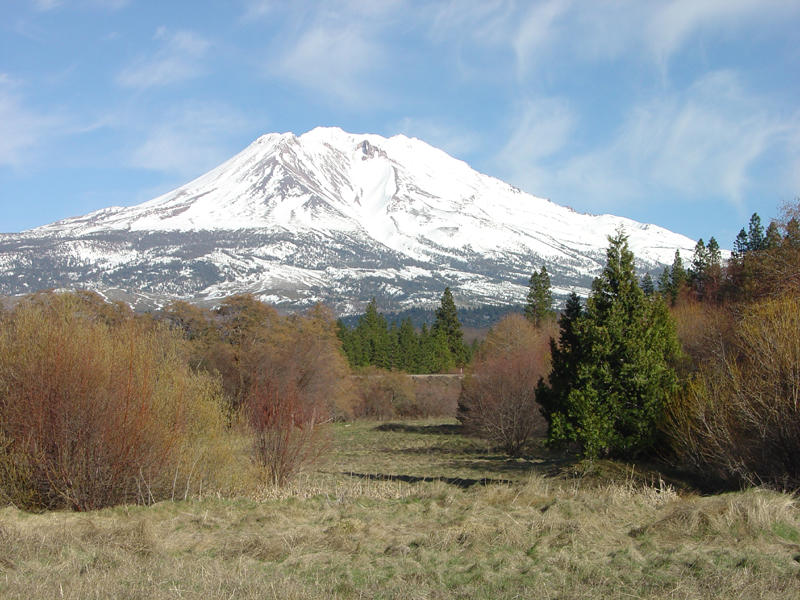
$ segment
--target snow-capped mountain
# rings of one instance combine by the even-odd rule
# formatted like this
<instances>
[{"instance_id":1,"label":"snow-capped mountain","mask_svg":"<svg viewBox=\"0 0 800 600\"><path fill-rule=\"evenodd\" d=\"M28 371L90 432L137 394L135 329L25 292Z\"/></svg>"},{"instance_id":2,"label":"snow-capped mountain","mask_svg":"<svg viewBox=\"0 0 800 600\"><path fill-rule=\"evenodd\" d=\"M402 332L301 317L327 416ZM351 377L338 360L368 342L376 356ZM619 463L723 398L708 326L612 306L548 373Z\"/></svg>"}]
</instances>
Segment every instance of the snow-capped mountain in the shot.
<instances>
[{"instance_id":1,"label":"snow-capped mountain","mask_svg":"<svg viewBox=\"0 0 800 600\"><path fill-rule=\"evenodd\" d=\"M689 257L695 243L682 235L616 216L580 214L485 175L417 139L350 134L335 128L318 128L303 135L267 134L214 170L168 194L134 207L113 207L20 233L0 235L0 294L18 294L50 287L115 288L152 295L178 296L197 301L211 301L238 292L252 292L273 303L296 307L323 301L345 314L359 309L374 295L387 310L436 301L448 285L461 305L488 303L522 303L532 271L546 264L557 293L585 292L603 265L608 236L623 227L641 270L651 270L672 262L676 248Z\"/></svg>"}]
</instances>

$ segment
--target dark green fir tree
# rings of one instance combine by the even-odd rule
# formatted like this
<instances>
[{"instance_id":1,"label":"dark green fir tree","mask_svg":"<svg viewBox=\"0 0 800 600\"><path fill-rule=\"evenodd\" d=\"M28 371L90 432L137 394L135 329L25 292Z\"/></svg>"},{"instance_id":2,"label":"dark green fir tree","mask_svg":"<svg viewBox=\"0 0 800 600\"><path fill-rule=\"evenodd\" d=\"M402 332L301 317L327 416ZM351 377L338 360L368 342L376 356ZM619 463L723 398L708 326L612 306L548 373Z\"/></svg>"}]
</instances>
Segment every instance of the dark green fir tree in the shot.
<instances>
[{"instance_id":1,"label":"dark green fir tree","mask_svg":"<svg viewBox=\"0 0 800 600\"><path fill-rule=\"evenodd\" d=\"M539 327L548 319L555 314L552 309L553 301L550 278L546 268L544 264L538 272L534 271L529 281L529 289L524 310L525 317L536 327Z\"/></svg>"}]
</instances>

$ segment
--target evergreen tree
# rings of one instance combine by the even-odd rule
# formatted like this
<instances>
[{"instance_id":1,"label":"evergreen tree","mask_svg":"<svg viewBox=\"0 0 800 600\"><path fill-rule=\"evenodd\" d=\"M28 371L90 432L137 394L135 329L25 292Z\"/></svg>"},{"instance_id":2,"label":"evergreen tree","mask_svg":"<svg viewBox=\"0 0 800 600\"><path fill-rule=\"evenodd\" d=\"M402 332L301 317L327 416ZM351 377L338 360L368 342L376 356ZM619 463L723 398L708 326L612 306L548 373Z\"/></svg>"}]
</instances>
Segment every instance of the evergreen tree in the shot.
<instances>
[{"instance_id":1,"label":"evergreen tree","mask_svg":"<svg viewBox=\"0 0 800 600\"><path fill-rule=\"evenodd\" d=\"M698 240L695 247L688 276L690 284L698 297L702 298L704 293L704 288L709 274L710 264L710 254L702 238Z\"/></svg>"},{"instance_id":2,"label":"evergreen tree","mask_svg":"<svg viewBox=\"0 0 800 600\"><path fill-rule=\"evenodd\" d=\"M674 305L685 289L688 281L688 276L683 264L679 249L678 251L676 249L673 263L670 272L670 302Z\"/></svg>"},{"instance_id":3,"label":"evergreen tree","mask_svg":"<svg viewBox=\"0 0 800 600\"><path fill-rule=\"evenodd\" d=\"M463 334L458 316L458 312L451 293L449 287L446 287L442 296L440 307L436 309L434 323L431 328L431 335L434 337L441 331L447 343L449 350L456 365L464 365L466 358L466 353L463 341Z\"/></svg>"},{"instance_id":4,"label":"evergreen tree","mask_svg":"<svg viewBox=\"0 0 800 600\"><path fill-rule=\"evenodd\" d=\"M412 319L408 317L402 320L398 333L398 345L399 357L397 368L410 373L416 372L419 359L419 339L413 326Z\"/></svg>"},{"instance_id":5,"label":"evergreen tree","mask_svg":"<svg viewBox=\"0 0 800 600\"><path fill-rule=\"evenodd\" d=\"M773 220L766 229L764 237L764 250L772 250L778 248L780 245L782 237L777 224Z\"/></svg>"},{"instance_id":6,"label":"evergreen tree","mask_svg":"<svg viewBox=\"0 0 800 600\"><path fill-rule=\"evenodd\" d=\"M670 267L665 267L661 274L659 276L657 281L658 291L662 298L666 298L670 297L671 284L670 271Z\"/></svg>"},{"instance_id":7,"label":"evergreen tree","mask_svg":"<svg viewBox=\"0 0 800 600\"><path fill-rule=\"evenodd\" d=\"M541 402L550 425L549 436L552 442L572 440L580 443L584 455L590 458L610 454L633 456L651 446L656 439L657 427L667 400L677 381L669 362L677 356L679 347L672 322L663 300L646 301L635 274L634 256L622 231L609 240L606 265L601 276L594 281L585 312L563 321L560 344L555 349L549 387L542 384Z\"/></svg>"},{"instance_id":8,"label":"evergreen tree","mask_svg":"<svg viewBox=\"0 0 800 600\"><path fill-rule=\"evenodd\" d=\"M553 302L550 278L545 266L543 265L538 273L534 271L529 281L529 289L524 310L525 317L536 327L540 327L544 321L550 317L553 313L552 308Z\"/></svg>"},{"instance_id":9,"label":"evergreen tree","mask_svg":"<svg viewBox=\"0 0 800 600\"><path fill-rule=\"evenodd\" d=\"M748 252L749 248L749 242L747 233L743 227L738 234L734 242L733 247L733 254L734 258L741 258Z\"/></svg>"},{"instance_id":10,"label":"evergreen tree","mask_svg":"<svg viewBox=\"0 0 800 600\"><path fill-rule=\"evenodd\" d=\"M351 332L341 319L338 319L336 325L336 330L337 336L341 342L343 351L348 360L348 363L352 366L357 365L359 358L354 345L354 337Z\"/></svg>"},{"instance_id":11,"label":"evergreen tree","mask_svg":"<svg viewBox=\"0 0 800 600\"><path fill-rule=\"evenodd\" d=\"M393 320L389 327L387 336L388 340L387 347L387 357L385 369L393 370L397 370L402 368L399 365L400 360L399 339L399 329L396 320Z\"/></svg>"},{"instance_id":12,"label":"evergreen tree","mask_svg":"<svg viewBox=\"0 0 800 600\"><path fill-rule=\"evenodd\" d=\"M649 298L655 295L655 287L651 276L648 271L642 278L641 285L642 290L645 296Z\"/></svg>"},{"instance_id":13,"label":"evergreen tree","mask_svg":"<svg viewBox=\"0 0 800 600\"><path fill-rule=\"evenodd\" d=\"M747 238L747 246L746 251L759 251L764 249L766 241L764 233L764 229L761 223L761 219L757 213L753 213L749 222Z\"/></svg>"},{"instance_id":14,"label":"evergreen tree","mask_svg":"<svg viewBox=\"0 0 800 600\"><path fill-rule=\"evenodd\" d=\"M536 392L536 398L549 427L549 436L552 441L567 440L570 436L570 432L564 430L566 424L562 416L568 413L569 408L567 401L570 390L578 378L578 371L584 360L583 350L576 328L583 313L583 308L579 296L574 292L568 297L564 311L558 321L560 330L558 343L552 337L550 341L551 359L551 369L547 384L540 378Z\"/></svg>"},{"instance_id":15,"label":"evergreen tree","mask_svg":"<svg viewBox=\"0 0 800 600\"><path fill-rule=\"evenodd\" d=\"M422 374L428 374L433 372L434 354L432 335L428 328L427 323L423 323L419 338L419 348L416 372Z\"/></svg>"},{"instance_id":16,"label":"evergreen tree","mask_svg":"<svg viewBox=\"0 0 800 600\"><path fill-rule=\"evenodd\" d=\"M429 350L428 359L429 371L432 373L441 373L449 371L456 366L456 359L451 350L448 338L444 328L440 328L435 331L431 330L429 337Z\"/></svg>"},{"instance_id":17,"label":"evergreen tree","mask_svg":"<svg viewBox=\"0 0 800 600\"><path fill-rule=\"evenodd\" d=\"M717 266L721 265L721 253L719 245L715 238L712 236L709 241L707 247L708 254L709 258L709 262L710 266Z\"/></svg>"},{"instance_id":18,"label":"evergreen tree","mask_svg":"<svg viewBox=\"0 0 800 600\"><path fill-rule=\"evenodd\" d=\"M360 361L354 366L377 366L383 368L389 368L389 344L388 325L384 316L378 312L376 299L373 297L367 307L364 315L360 318L354 331L355 343L361 346L361 352Z\"/></svg>"}]
</instances>

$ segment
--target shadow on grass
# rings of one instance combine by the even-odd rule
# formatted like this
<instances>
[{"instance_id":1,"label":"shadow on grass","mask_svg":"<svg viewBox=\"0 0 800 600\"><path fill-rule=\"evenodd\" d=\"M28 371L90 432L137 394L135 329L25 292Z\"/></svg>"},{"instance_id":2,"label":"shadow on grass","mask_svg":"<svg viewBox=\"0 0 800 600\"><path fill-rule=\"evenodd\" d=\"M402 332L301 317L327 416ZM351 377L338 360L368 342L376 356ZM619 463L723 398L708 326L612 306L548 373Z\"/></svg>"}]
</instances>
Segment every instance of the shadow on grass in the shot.
<instances>
[{"instance_id":1,"label":"shadow on grass","mask_svg":"<svg viewBox=\"0 0 800 600\"><path fill-rule=\"evenodd\" d=\"M455 477L455 478L436 476L418 476L379 474L346 473L345 471L344 475L365 479L381 481L398 481L406 483L433 482L441 482L456 486L462 489L468 489L476 485L480 485L484 486L494 484L499 484L510 485L512 481L504 479L493 479L489 478L473 479Z\"/></svg>"},{"instance_id":2,"label":"shadow on grass","mask_svg":"<svg viewBox=\"0 0 800 600\"><path fill-rule=\"evenodd\" d=\"M375 431L386 432L411 433L441 435L456 435L463 434L465 430L463 425L459 424L423 425L417 425L401 423L384 423L374 428Z\"/></svg>"}]
</instances>

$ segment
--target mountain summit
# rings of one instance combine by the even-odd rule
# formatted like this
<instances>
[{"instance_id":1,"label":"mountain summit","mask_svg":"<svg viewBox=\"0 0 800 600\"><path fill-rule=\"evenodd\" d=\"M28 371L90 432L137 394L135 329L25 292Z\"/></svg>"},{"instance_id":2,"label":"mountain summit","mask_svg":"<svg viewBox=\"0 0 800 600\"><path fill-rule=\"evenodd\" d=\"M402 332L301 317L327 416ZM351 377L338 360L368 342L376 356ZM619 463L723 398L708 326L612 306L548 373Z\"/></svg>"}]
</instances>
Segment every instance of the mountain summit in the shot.
<instances>
[{"instance_id":1,"label":"mountain summit","mask_svg":"<svg viewBox=\"0 0 800 600\"><path fill-rule=\"evenodd\" d=\"M522 303L531 272L545 263L558 293L585 292L604 263L607 236L623 227L642 270L670 264L676 249L690 255L694 241L659 227L609 215L585 215L517 190L418 140L401 136L353 135L336 128L318 128L299 137L289 133L265 135L219 167L172 192L134 207L113 207L16 234L0 235L0 292L13 295L50 287L118 288L132 292L211 301L236 292L253 292L269 302L297 307L323 300L343 313L356 311L374 295L389 309L436 301L445 286L450 286L461 304Z\"/></svg>"}]
</instances>

